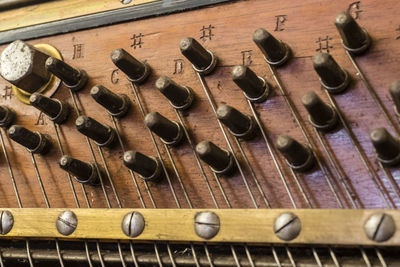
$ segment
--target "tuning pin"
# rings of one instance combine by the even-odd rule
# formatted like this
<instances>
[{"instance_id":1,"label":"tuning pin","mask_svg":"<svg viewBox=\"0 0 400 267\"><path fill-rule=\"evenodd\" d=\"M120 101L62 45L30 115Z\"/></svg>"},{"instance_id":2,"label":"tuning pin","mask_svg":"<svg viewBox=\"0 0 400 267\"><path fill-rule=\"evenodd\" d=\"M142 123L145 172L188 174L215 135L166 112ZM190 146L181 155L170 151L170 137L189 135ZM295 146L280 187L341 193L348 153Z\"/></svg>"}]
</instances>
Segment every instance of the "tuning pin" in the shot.
<instances>
[{"instance_id":1,"label":"tuning pin","mask_svg":"<svg viewBox=\"0 0 400 267\"><path fill-rule=\"evenodd\" d=\"M14 122L15 118L15 112L13 111L9 108L5 106L0 106L0 127L5 128L7 128Z\"/></svg>"},{"instance_id":2,"label":"tuning pin","mask_svg":"<svg viewBox=\"0 0 400 267\"><path fill-rule=\"evenodd\" d=\"M14 141L27 148L29 152L37 154L45 154L49 151L51 147L51 143L50 139L48 135L37 132L33 132L21 126L14 125L9 128L8 133L10 138Z\"/></svg>"},{"instance_id":3,"label":"tuning pin","mask_svg":"<svg viewBox=\"0 0 400 267\"><path fill-rule=\"evenodd\" d=\"M112 51L111 55L111 59L115 65L127 75L127 77L131 82L139 84L143 82L147 79L151 72L150 66L146 63L138 60L121 48Z\"/></svg>"},{"instance_id":4,"label":"tuning pin","mask_svg":"<svg viewBox=\"0 0 400 267\"><path fill-rule=\"evenodd\" d=\"M90 184L95 185L99 183L99 179L96 166L94 164L85 162L78 160L66 155L62 156L59 162L59 166L64 170L70 173L75 177L77 181L83 184Z\"/></svg>"},{"instance_id":5,"label":"tuning pin","mask_svg":"<svg viewBox=\"0 0 400 267\"><path fill-rule=\"evenodd\" d=\"M176 109L183 110L189 108L193 102L194 98L193 91L188 87L179 85L173 81L173 80L166 76L161 76L163 77L158 78L155 84L157 88L170 102L172 106Z\"/></svg>"},{"instance_id":6,"label":"tuning pin","mask_svg":"<svg viewBox=\"0 0 400 267\"><path fill-rule=\"evenodd\" d=\"M163 116L157 112L150 112L145 117L145 123L148 128L153 132L158 135L165 144L175 146L181 141L183 136L182 131L183 133L182 127L179 123L171 121Z\"/></svg>"},{"instance_id":7,"label":"tuning pin","mask_svg":"<svg viewBox=\"0 0 400 267\"><path fill-rule=\"evenodd\" d=\"M221 105L217 110L217 116L220 121L226 126L227 126L230 131L234 136L247 140L251 139L254 135L255 131L255 124L253 119L251 116L244 114L232 107L227 105Z\"/></svg>"},{"instance_id":8,"label":"tuning pin","mask_svg":"<svg viewBox=\"0 0 400 267\"><path fill-rule=\"evenodd\" d=\"M261 77L256 75L249 67L243 66L235 66L232 71L232 79L236 84L244 93L246 98L250 101L255 103L259 103L264 102L267 98L269 94L269 87L266 81Z\"/></svg>"},{"instance_id":9,"label":"tuning pin","mask_svg":"<svg viewBox=\"0 0 400 267\"><path fill-rule=\"evenodd\" d=\"M371 39L369 35L365 29L359 26L352 16L347 12L343 12L338 14L335 20L335 25L342 39L342 43L344 48L348 51L354 54L360 54L364 52L369 48L371 43Z\"/></svg>"},{"instance_id":10,"label":"tuning pin","mask_svg":"<svg viewBox=\"0 0 400 267\"><path fill-rule=\"evenodd\" d=\"M377 128L370 133L370 138L375 148L377 155L378 160L385 166L392 166L397 165L400 161L400 141L392 136L385 128Z\"/></svg>"},{"instance_id":11,"label":"tuning pin","mask_svg":"<svg viewBox=\"0 0 400 267\"><path fill-rule=\"evenodd\" d=\"M276 38L263 28L260 28L254 31L253 40L258 47L264 55L264 57L268 64L275 66L280 66L287 62L290 57L291 53L289 46L285 43L276 39Z\"/></svg>"},{"instance_id":12,"label":"tuning pin","mask_svg":"<svg viewBox=\"0 0 400 267\"><path fill-rule=\"evenodd\" d=\"M220 148L213 143L209 141L203 141L196 145L196 151L199 156L204 162L208 164L213 172L217 174L226 175L230 174L234 170L233 158L231 153L227 151Z\"/></svg>"},{"instance_id":13,"label":"tuning pin","mask_svg":"<svg viewBox=\"0 0 400 267\"><path fill-rule=\"evenodd\" d=\"M330 54L326 53L319 53L313 57L313 62L314 68L320 78L321 85L330 93L334 94L339 93L346 89L350 82L350 77L348 73L344 69L339 66Z\"/></svg>"},{"instance_id":14,"label":"tuning pin","mask_svg":"<svg viewBox=\"0 0 400 267\"><path fill-rule=\"evenodd\" d=\"M22 89L28 93L32 93L37 91L49 81L50 76L44 65L45 61L49 56L41 52L31 45L22 41L18 40L8 45L1 54L0 61L0 75L6 80L17 87Z\"/></svg>"},{"instance_id":15,"label":"tuning pin","mask_svg":"<svg viewBox=\"0 0 400 267\"><path fill-rule=\"evenodd\" d=\"M130 106L130 102L128 96L123 94L116 94L111 91L105 87L101 85L97 85L91 89L90 93L94 100L105 108L106 108L110 115L117 117L123 117L128 111Z\"/></svg>"},{"instance_id":16,"label":"tuning pin","mask_svg":"<svg viewBox=\"0 0 400 267\"><path fill-rule=\"evenodd\" d=\"M30 96L29 100L31 105L35 107L47 115L51 121L53 121L56 123L60 124L64 122L68 118L69 112L69 107L66 103L61 101L57 99L52 99L42 95L38 93L35 93Z\"/></svg>"},{"instance_id":17,"label":"tuning pin","mask_svg":"<svg viewBox=\"0 0 400 267\"><path fill-rule=\"evenodd\" d=\"M335 109L331 106L323 102L317 94L312 91L307 92L302 98L302 102L309 114L309 119L312 125L316 128L323 131L327 131L331 130L336 126L338 121L337 116Z\"/></svg>"},{"instance_id":18,"label":"tuning pin","mask_svg":"<svg viewBox=\"0 0 400 267\"><path fill-rule=\"evenodd\" d=\"M79 132L90 138L94 140L96 144L102 147L108 147L112 146L115 140L115 131L111 126L104 125L89 117L85 116L79 116L76 120L76 126Z\"/></svg>"},{"instance_id":19,"label":"tuning pin","mask_svg":"<svg viewBox=\"0 0 400 267\"><path fill-rule=\"evenodd\" d=\"M74 68L63 61L52 57L50 57L46 60L45 65L47 70L52 73L56 76L63 81L64 85L73 91L76 92L80 90L87 84L88 78L87 73L83 70Z\"/></svg>"},{"instance_id":20,"label":"tuning pin","mask_svg":"<svg viewBox=\"0 0 400 267\"><path fill-rule=\"evenodd\" d=\"M277 148L282 154L286 159L287 163L292 169L296 171L303 172L310 170L314 165L315 159L312 150L308 147L301 144L292 138L288 136L282 135L278 137L276 144Z\"/></svg>"},{"instance_id":21,"label":"tuning pin","mask_svg":"<svg viewBox=\"0 0 400 267\"><path fill-rule=\"evenodd\" d=\"M217 63L217 59L215 55L211 51L207 50L198 42L192 38L188 37L181 40L180 45L180 49L182 54L191 62L194 69L199 73L206 75L212 72L215 68Z\"/></svg>"},{"instance_id":22,"label":"tuning pin","mask_svg":"<svg viewBox=\"0 0 400 267\"><path fill-rule=\"evenodd\" d=\"M147 156L139 152L135 151L128 151L124 153L124 165L133 171L137 172L145 181L157 181L160 177L162 173L162 168L160 163L157 158Z\"/></svg>"},{"instance_id":23,"label":"tuning pin","mask_svg":"<svg viewBox=\"0 0 400 267\"><path fill-rule=\"evenodd\" d=\"M390 89L389 90L392 98L394 102L394 109L397 116L400 117L400 80L397 80L390 85Z\"/></svg>"}]
</instances>

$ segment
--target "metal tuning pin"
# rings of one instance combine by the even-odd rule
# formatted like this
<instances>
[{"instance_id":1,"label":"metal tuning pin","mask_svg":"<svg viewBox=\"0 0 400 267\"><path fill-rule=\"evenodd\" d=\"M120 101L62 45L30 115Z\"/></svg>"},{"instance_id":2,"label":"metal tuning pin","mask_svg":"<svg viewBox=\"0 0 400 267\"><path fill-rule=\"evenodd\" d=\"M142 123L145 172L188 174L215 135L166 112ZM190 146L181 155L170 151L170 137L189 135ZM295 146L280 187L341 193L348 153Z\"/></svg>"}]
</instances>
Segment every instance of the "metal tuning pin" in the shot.
<instances>
[{"instance_id":1,"label":"metal tuning pin","mask_svg":"<svg viewBox=\"0 0 400 267\"><path fill-rule=\"evenodd\" d=\"M63 81L64 85L73 91L76 92L80 90L87 84L88 78L87 72L81 69L74 68L63 61L49 56L45 63L46 69L53 74Z\"/></svg>"},{"instance_id":2,"label":"metal tuning pin","mask_svg":"<svg viewBox=\"0 0 400 267\"><path fill-rule=\"evenodd\" d=\"M19 40L17 40L8 45L1 54L0 59L0 75L6 80L17 87L29 93L32 93L37 91L49 81L50 75L45 67L45 62L49 56L39 51L31 45Z\"/></svg>"},{"instance_id":3,"label":"metal tuning pin","mask_svg":"<svg viewBox=\"0 0 400 267\"><path fill-rule=\"evenodd\" d=\"M250 116L242 113L236 109L230 106L226 105L221 105L217 110L217 116L220 121L225 125L234 136L247 140L251 139L255 133L255 124L254 119Z\"/></svg>"},{"instance_id":4,"label":"metal tuning pin","mask_svg":"<svg viewBox=\"0 0 400 267\"><path fill-rule=\"evenodd\" d=\"M327 53L319 53L313 57L313 62L314 68L320 78L321 85L330 93L335 94L339 93L345 90L348 86L350 82L350 77L347 71L346 71L338 65L331 55Z\"/></svg>"},{"instance_id":5,"label":"metal tuning pin","mask_svg":"<svg viewBox=\"0 0 400 267\"><path fill-rule=\"evenodd\" d=\"M264 102L267 98L269 94L269 87L267 82L261 77L256 75L248 66L235 66L232 71L232 79L236 84L244 93L246 98L250 101L255 103L259 103Z\"/></svg>"},{"instance_id":6,"label":"metal tuning pin","mask_svg":"<svg viewBox=\"0 0 400 267\"><path fill-rule=\"evenodd\" d=\"M323 131L329 131L337 126L338 118L337 114L334 108L322 101L320 97L313 91L308 91L302 98L302 102L309 114L309 119L312 125L316 128Z\"/></svg>"},{"instance_id":7,"label":"metal tuning pin","mask_svg":"<svg viewBox=\"0 0 400 267\"><path fill-rule=\"evenodd\" d=\"M370 133L370 138L376 151L377 159L385 166L392 166L396 165L400 163L400 141L392 136L385 128L377 128Z\"/></svg>"},{"instance_id":8,"label":"metal tuning pin","mask_svg":"<svg viewBox=\"0 0 400 267\"><path fill-rule=\"evenodd\" d=\"M150 112L145 117L145 123L147 127L161 138L162 142L168 145L176 145L182 140L183 134L182 126L179 123L171 121L163 116L157 112Z\"/></svg>"},{"instance_id":9,"label":"metal tuning pin","mask_svg":"<svg viewBox=\"0 0 400 267\"><path fill-rule=\"evenodd\" d=\"M264 55L264 57L267 63L274 66L280 66L287 62L290 57L291 53L289 46L285 43L277 39L267 31L262 28L260 28L254 31L253 40L258 47Z\"/></svg>"},{"instance_id":10,"label":"metal tuning pin","mask_svg":"<svg viewBox=\"0 0 400 267\"><path fill-rule=\"evenodd\" d=\"M66 103L61 101L57 99L52 99L42 95L43 94L35 93L30 96L29 100L31 105L38 109L47 115L51 121L53 121L56 123L61 124L61 123L65 122L68 117L70 111L69 107Z\"/></svg>"},{"instance_id":11,"label":"metal tuning pin","mask_svg":"<svg viewBox=\"0 0 400 267\"><path fill-rule=\"evenodd\" d=\"M310 170L314 166L315 160L314 154L310 148L306 146L301 144L292 138L288 136L282 135L278 137L276 144L277 148L286 159L287 163L292 169L296 171L303 172Z\"/></svg>"},{"instance_id":12,"label":"metal tuning pin","mask_svg":"<svg viewBox=\"0 0 400 267\"><path fill-rule=\"evenodd\" d=\"M74 176L79 183L86 184L96 185L99 183L99 179L96 166L94 164L85 162L78 160L66 155L65 155L60 158L59 164L60 168L68 172Z\"/></svg>"},{"instance_id":13,"label":"metal tuning pin","mask_svg":"<svg viewBox=\"0 0 400 267\"><path fill-rule=\"evenodd\" d=\"M176 109L183 110L189 108L193 102L194 98L194 94L191 88L184 86L179 85L173 81L173 80L166 76L162 76L156 80L155 85L160 92L169 100L172 106Z\"/></svg>"},{"instance_id":14,"label":"metal tuning pin","mask_svg":"<svg viewBox=\"0 0 400 267\"><path fill-rule=\"evenodd\" d=\"M113 145L116 138L115 139L116 134L114 129L110 126L104 125L89 117L85 116L79 116L76 120L76 126L79 132L86 136L95 141L96 144L102 147L109 147Z\"/></svg>"},{"instance_id":15,"label":"metal tuning pin","mask_svg":"<svg viewBox=\"0 0 400 267\"><path fill-rule=\"evenodd\" d=\"M392 98L394 102L394 109L397 116L400 117L400 80L398 80L394 82L390 85L389 91Z\"/></svg>"},{"instance_id":16,"label":"metal tuning pin","mask_svg":"<svg viewBox=\"0 0 400 267\"><path fill-rule=\"evenodd\" d=\"M348 51L354 54L361 54L369 48L371 44L371 39L369 35L365 29L359 26L352 16L347 12L343 12L338 14L335 20L335 25L342 39L342 43L344 48Z\"/></svg>"},{"instance_id":17,"label":"metal tuning pin","mask_svg":"<svg viewBox=\"0 0 400 267\"><path fill-rule=\"evenodd\" d=\"M217 63L217 59L215 55L210 51L205 49L201 44L191 37L188 37L181 40L180 45L180 50L183 55L192 63L192 65L196 72L206 75L212 72L215 68Z\"/></svg>"},{"instance_id":18,"label":"metal tuning pin","mask_svg":"<svg viewBox=\"0 0 400 267\"><path fill-rule=\"evenodd\" d=\"M111 115L115 117L123 117L128 111L130 106L130 102L128 96L124 94L116 94L105 87L101 85L96 85L91 89L90 93L94 100L105 108L109 113Z\"/></svg>"},{"instance_id":19,"label":"metal tuning pin","mask_svg":"<svg viewBox=\"0 0 400 267\"><path fill-rule=\"evenodd\" d=\"M213 143L209 141L203 141L196 145L196 151L199 156L204 162L208 164L213 172L217 174L226 175L230 175L234 168L233 159L232 154L228 151L220 148Z\"/></svg>"},{"instance_id":20,"label":"metal tuning pin","mask_svg":"<svg viewBox=\"0 0 400 267\"><path fill-rule=\"evenodd\" d=\"M161 176L162 172L162 168L160 163L157 158L147 156L139 152L135 151L128 151L124 153L123 162L124 160L124 165L133 171L138 173L145 181L157 181Z\"/></svg>"},{"instance_id":21,"label":"metal tuning pin","mask_svg":"<svg viewBox=\"0 0 400 267\"><path fill-rule=\"evenodd\" d=\"M27 148L29 152L37 154L45 154L49 151L51 147L51 143L50 138L48 135L37 132L33 132L21 126L14 125L9 128L8 133L9 137L14 141Z\"/></svg>"},{"instance_id":22,"label":"metal tuning pin","mask_svg":"<svg viewBox=\"0 0 400 267\"><path fill-rule=\"evenodd\" d=\"M111 59L114 64L122 71L126 74L127 78L132 82L138 84L143 83L147 79L151 72L150 66L146 63L138 60L121 48L112 51L111 55Z\"/></svg>"},{"instance_id":23,"label":"metal tuning pin","mask_svg":"<svg viewBox=\"0 0 400 267\"><path fill-rule=\"evenodd\" d=\"M1 105L0 108L0 127L4 128L8 128L14 121L16 116L14 111L13 111L9 108L5 106Z\"/></svg>"}]
</instances>

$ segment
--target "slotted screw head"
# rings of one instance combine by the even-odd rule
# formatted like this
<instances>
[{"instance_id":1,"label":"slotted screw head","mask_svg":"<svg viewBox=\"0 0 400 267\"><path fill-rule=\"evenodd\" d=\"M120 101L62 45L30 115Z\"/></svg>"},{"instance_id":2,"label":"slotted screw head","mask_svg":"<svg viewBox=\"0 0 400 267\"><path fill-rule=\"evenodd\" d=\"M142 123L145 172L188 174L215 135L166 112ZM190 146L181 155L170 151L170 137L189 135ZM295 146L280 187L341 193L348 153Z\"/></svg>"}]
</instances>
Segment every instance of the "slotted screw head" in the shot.
<instances>
[{"instance_id":1,"label":"slotted screw head","mask_svg":"<svg viewBox=\"0 0 400 267\"><path fill-rule=\"evenodd\" d=\"M67 236L73 233L75 230L77 226L78 221L76 215L71 211L63 211L58 217L56 223L56 227L59 233L63 235Z\"/></svg>"},{"instance_id":2,"label":"slotted screw head","mask_svg":"<svg viewBox=\"0 0 400 267\"><path fill-rule=\"evenodd\" d=\"M220 227L220 221L218 215L213 212L208 211L206 212L200 212L195 215L194 220L194 229L196 234L200 237L204 239L210 239L214 237L218 234Z\"/></svg>"},{"instance_id":3,"label":"slotted screw head","mask_svg":"<svg viewBox=\"0 0 400 267\"><path fill-rule=\"evenodd\" d=\"M290 212L285 212L287 213L283 213L275 220L274 225L274 232L278 238L285 241L289 241L294 239L300 234L301 230L301 222L299 218L294 214Z\"/></svg>"},{"instance_id":4,"label":"slotted screw head","mask_svg":"<svg viewBox=\"0 0 400 267\"><path fill-rule=\"evenodd\" d=\"M11 212L9 211L1 211L0 214L0 218L1 222L0 227L1 227L0 232L1 235L5 235L10 232L13 226L14 222L13 216Z\"/></svg>"},{"instance_id":5,"label":"slotted screw head","mask_svg":"<svg viewBox=\"0 0 400 267\"><path fill-rule=\"evenodd\" d=\"M27 92L32 93L38 90L48 82L50 76L45 67L45 62L49 56L39 51L31 45L19 40L17 40L7 46L1 54L0 59L0 74L3 78L17 87L22 89Z\"/></svg>"},{"instance_id":6,"label":"slotted screw head","mask_svg":"<svg viewBox=\"0 0 400 267\"><path fill-rule=\"evenodd\" d=\"M376 213L378 214L374 214L368 218L364 226L364 229L367 236L370 240L378 242L383 242L388 240L392 237L396 230L396 226L393 218L391 215L384 213Z\"/></svg>"},{"instance_id":7,"label":"slotted screw head","mask_svg":"<svg viewBox=\"0 0 400 267\"><path fill-rule=\"evenodd\" d=\"M145 227L145 222L144 218L142 214L138 212L132 212L125 215L122 221L121 227L124 234L128 236L129 237L136 237L140 235L143 231Z\"/></svg>"}]
</instances>

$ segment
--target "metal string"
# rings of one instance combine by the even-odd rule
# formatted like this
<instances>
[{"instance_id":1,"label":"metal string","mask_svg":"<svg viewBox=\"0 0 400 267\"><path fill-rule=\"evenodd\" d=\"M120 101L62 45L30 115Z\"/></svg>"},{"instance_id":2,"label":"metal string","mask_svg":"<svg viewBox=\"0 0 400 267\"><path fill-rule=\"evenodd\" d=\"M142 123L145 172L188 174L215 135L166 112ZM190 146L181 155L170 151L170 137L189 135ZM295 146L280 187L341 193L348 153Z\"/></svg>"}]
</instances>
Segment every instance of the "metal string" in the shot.
<instances>
[{"instance_id":1,"label":"metal string","mask_svg":"<svg viewBox=\"0 0 400 267\"><path fill-rule=\"evenodd\" d=\"M345 179L343 176L340 172L337 165L335 164L332 153L330 151L327 147L327 144L322 135L320 131L313 127L313 128L318 139L323 148L325 153L328 157L328 160L330 164L333 168L342 186L342 187L345 191L348 199L351 203L353 209L354 209L358 208L352 196L352 193L355 195L355 192L349 192L353 191L347 187L349 186L345 183Z\"/></svg>"},{"instance_id":2,"label":"metal string","mask_svg":"<svg viewBox=\"0 0 400 267\"><path fill-rule=\"evenodd\" d=\"M285 100L285 101L291 112L291 113L300 129L308 144L312 149L314 151L316 151L316 148L307 134L303 125L300 120L297 109L296 109L291 100L287 95L287 93L282 84L274 68L269 63L267 65L274 79L276 84ZM342 206L341 202L336 193L327 174L320 161L319 156L315 154L315 156L318 165L325 179L339 206ZM311 247L315 259L318 265L322 266L319 255L318 254L314 247ZM300 184L296 175L291 168L291 171L296 182L299 186ZM299 187L304 197L306 196L301 186ZM334 255L333 250L329 248L329 252ZM307 202L310 204L308 199Z\"/></svg>"},{"instance_id":3,"label":"metal string","mask_svg":"<svg viewBox=\"0 0 400 267\"><path fill-rule=\"evenodd\" d=\"M85 138L92 156L92 158L95 164L96 170L97 173L99 178L101 187L107 203L107 205L110 209L111 206L109 198L104 186L103 177L100 171L98 162L97 161L92 145L88 137L85 136ZM70 91L71 97L73 101L75 111L78 117L80 115L80 111L77 104L76 97L77 97L75 93L71 90Z\"/></svg>"},{"instance_id":4,"label":"metal string","mask_svg":"<svg viewBox=\"0 0 400 267\"><path fill-rule=\"evenodd\" d=\"M5 145L5 144L2 131L0 129L0 139L2 148L6 161L6 162L9 172L13 186L19 208L23 208L22 204L18 189L16 183L13 171L11 165L8 155ZM31 256L29 246L29 242L27 238L26 240L26 244L28 260L31 267L35 266L33 264L33 262Z\"/></svg>"},{"instance_id":5,"label":"metal string","mask_svg":"<svg viewBox=\"0 0 400 267\"><path fill-rule=\"evenodd\" d=\"M353 145L356 149L358 154L366 169L370 177L379 191L382 199L384 200L387 209L390 205L384 194L381 187L379 185L379 180L376 175L374 170L365 154L364 153L359 142L356 138L353 132L349 126L342 113L334 98L325 90L325 92L327 95L331 104L336 110L339 118L344 128L349 136L351 141Z\"/></svg>"},{"instance_id":6,"label":"metal string","mask_svg":"<svg viewBox=\"0 0 400 267\"><path fill-rule=\"evenodd\" d=\"M77 208L80 208L80 206L74 186L72 182L72 178L68 171L67 174L70 184L73 194ZM57 124L53 122L54 129L56 134L56 137L60 152L63 155L65 155L64 150L62 146L59 133L57 128ZM91 267L93 266L91 260L88 248L88 242L86 241L84 241L87 258L89 266ZM83 193L87 205L90 209L90 204L88 199L84 185L85 184L80 183ZM60 127L59 124L58 127Z\"/></svg>"},{"instance_id":7,"label":"metal string","mask_svg":"<svg viewBox=\"0 0 400 267\"><path fill-rule=\"evenodd\" d=\"M357 72L357 76L359 76L364 85L375 102L384 114L385 118L393 129L398 133L396 134L400 134L400 131L397 125L391 117L385 106L383 105L382 101L378 96L376 92L372 86L364 75L362 71L358 65L353 55L346 50L347 51L345 51L352 64Z\"/></svg>"},{"instance_id":8,"label":"metal string","mask_svg":"<svg viewBox=\"0 0 400 267\"><path fill-rule=\"evenodd\" d=\"M279 90L291 112L292 115L306 140L307 144L311 147L312 150L316 152L317 148L308 135L304 126L300 118L298 111L294 105L292 101L288 96L288 94L281 82L274 67L269 64L267 64L270 71L277 85ZM342 202L339 198L325 169L322 164L321 160L318 153L314 153L315 158L318 166L322 173L331 191L334 196L336 201L340 208L344 207L343 206Z\"/></svg>"},{"instance_id":9,"label":"metal string","mask_svg":"<svg viewBox=\"0 0 400 267\"><path fill-rule=\"evenodd\" d=\"M67 174L70 185L73 195L75 203L78 209L80 206L75 189L74 184L73 184L71 175L70 175L68 171ZM59 133L57 128L57 124L54 122L53 121L53 125L56 135L56 137L59 149L61 153L61 155L65 155L64 153L60 139Z\"/></svg>"},{"instance_id":10,"label":"metal string","mask_svg":"<svg viewBox=\"0 0 400 267\"><path fill-rule=\"evenodd\" d=\"M172 185L171 180L161 156L161 154L152 132L151 131L151 130L146 127L147 128L153 144L156 150L159 159L166 178L168 182L171 192L176 203L179 208L180 208L180 204L178 199L175 193L175 191ZM134 91L135 98L140 110L143 120L145 117L145 112L142 104L138 94L138 86L135 84L131 82L131 86L133 93Z\"/></svg>"},{"instance_id":11,"label":"metal string","mask_svg":"<svg viewBox=\"0 0 400 267\"><path fill-rule=\"evenodd\" d=\"M232 155L234 159L246 188L248 191L251 199L255 207L258 208L258 205L250 188L245 177L242 169L237 158L224 128L220 121L218 120L216 111L215 102L210 92L209 88L205 79L201 74L196 71L197 76L207 97L209 103L217 120L219 126L221 130ZM221 185L217 175L213 173L216 180L226 202L228 207L231 208L231 205ZM237 258L236 252L232 244L231 246L231 250L235 261L238 267L240 267L240 264ZM249 253L250 259L252 263L251 253L248 251L247 243L244 246Z\"/></svg>"},{"instance_id":12,"label":"metal string","mask_svg":"<svg viewBox=\"0 0 400 267\"><path fill-rule=\"evenodd\" d=\"M42 181L41 177L36 161L34 154L31 151L30 153L31 157L34 167L37 177L40 187L41 191L45 201L47 209L48 208L50 208L50 206L46 192ZM64 267L64 264L59 247L58 239L56 237L55 241L56 249L61 267Z\"/></svg>"}]
</instances>

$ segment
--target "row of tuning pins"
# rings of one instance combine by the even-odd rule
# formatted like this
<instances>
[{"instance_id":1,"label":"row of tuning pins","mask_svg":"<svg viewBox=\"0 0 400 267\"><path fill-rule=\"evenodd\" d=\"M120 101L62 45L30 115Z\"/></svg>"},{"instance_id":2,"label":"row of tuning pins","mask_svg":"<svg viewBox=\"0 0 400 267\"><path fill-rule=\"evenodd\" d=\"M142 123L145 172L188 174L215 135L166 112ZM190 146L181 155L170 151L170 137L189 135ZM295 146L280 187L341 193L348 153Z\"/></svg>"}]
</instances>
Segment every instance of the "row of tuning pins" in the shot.
<instances>
[{"instance_id":1,"label":"row of tuning pins","mask_svg":"<svg viewBox=\"0 0 400 267\"><path fill-rule=\"evenodd\" d=\"M331 94L343 92L350 83L350 75L338 65L330 54L320 53L313 58L314 68L319 76L322 85ZM344 47L352 53L359 54L367 50L371 42L368 33L356 23L348 13L340 13L336 19L335 23L343 40ZM338 126L338 117L335 109L321 100L312 90L302 97L302 102L309 114L311 125L322 131L330 131ZM260 103L267 99L270 89L268 83L246 66L235 66L232 72L233 81L242 89L246 98L253 103ZM309 147L300 143L288 136L279 136L276 142L276 147L286 159L289 166L298 171L308 171L314 164L314 155ZM253 117L227 105L221 105L217 111L217 117L230 131L234 136L246 140L253 138L257 131ZM289 60L291 53L289 46L275 38L264 29L258 29L254 32L253 39L264 55L266 61L271 65L280 66ZM230 153L209 141L202 141L196 147L196 151L201 159L208 164L216 174L230 174L235 167ZM184 38L180 44L181 53L192 63L196 71L205 75L212 72L216 65L216 56L200 45L194 38ZM168 119L157 112L146 114L145 123L150 130L159 136L166 145L177 145L182 139L182 125ZM111 54L111 59L117 67L123 71L131 82L136 83L144 82L151 72L149 65L136 59L123 49L116 49ZM50 57L45 62L46 69L62 80L65 85L73 91L78 91L85 86L88 78L86 72L72 67L60 60ZM189 108L195 97L192 89L178 84L164 76L158 79L155 85L176 110ZM371 132L371 139L375 147L380 161L387 165L400 163L400 146L397 140L384 129L380 128ZM147 180L157 180L162 174L162 169L157 158L147 156L135 151L127 151L124 155L124 164ZM126 95L119 95L100 85L92 88L89 94L113 116L124 117L131 103ZM112 127L104 125L89 117L81 116L75 121L78 131L95 141L100 146L111 146L115 141L115 131ZM51 143L48 136L37 132L33 132L21 126L14 125L8 130L10 138L24 146L33 153L47 153ZM30 97L30 103L44 113L56 123L63 123L68 118L69 108L66 103L35 93ZM96 184L98 180L94 165L64 155L59 162L61 168L73 174L79 182ZM0 107L0 123L5 127L10 125L14 114L8 107ZM395 103L396 110L400 109L400 81L391 86L390 91Z\"/></svg>"}]
</instances>

